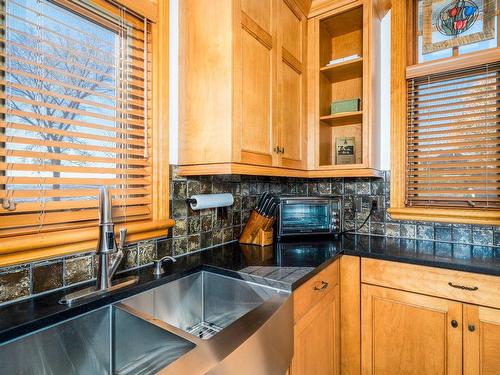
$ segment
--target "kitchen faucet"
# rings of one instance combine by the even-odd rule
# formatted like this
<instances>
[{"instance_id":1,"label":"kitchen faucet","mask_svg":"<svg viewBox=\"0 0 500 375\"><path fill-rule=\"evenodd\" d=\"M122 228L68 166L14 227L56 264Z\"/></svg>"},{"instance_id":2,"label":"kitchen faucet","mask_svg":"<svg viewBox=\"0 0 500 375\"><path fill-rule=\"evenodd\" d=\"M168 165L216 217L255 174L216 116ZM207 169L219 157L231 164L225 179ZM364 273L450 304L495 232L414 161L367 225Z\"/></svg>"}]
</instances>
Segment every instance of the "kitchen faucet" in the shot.
<instances>
[{"instance_id":1,"label":"kitchen faucet","mask_svg":"<svg viewBox=\"0 0 500 375\"><path fill-rule=\"evenodd\" d=\"M99 234L96 255L98 257L97 268L97 281L95 286L83 289L69 294L62 298L60 302L66 304L70 304L78 300L100 294L134 284L138 281L138 277L126 277L112 282L112 279L123 257L123 248L126 237L126 229L120 229L120 245L118 246L116 240L114 230L114 223L112 217L112 198L106 186L101 186L99 190Z\"/></svg>"}]
</instances>

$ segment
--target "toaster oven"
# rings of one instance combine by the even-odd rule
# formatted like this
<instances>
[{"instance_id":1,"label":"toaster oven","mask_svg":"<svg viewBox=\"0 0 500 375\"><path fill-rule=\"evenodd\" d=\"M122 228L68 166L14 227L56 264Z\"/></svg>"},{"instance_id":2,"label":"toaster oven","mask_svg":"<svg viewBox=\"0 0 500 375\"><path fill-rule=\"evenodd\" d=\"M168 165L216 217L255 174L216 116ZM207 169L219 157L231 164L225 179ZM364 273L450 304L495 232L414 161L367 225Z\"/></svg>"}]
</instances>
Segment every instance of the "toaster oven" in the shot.
<instances>
[{"instance_id":1,"label":"toaster oven","mask_svg":"<svg viewBox=\"0 0 500 375\"><path fill-rule=\"evenodd\" d=\"M288 236L292 236L312 234L337 234L341 233L343 220L342 203L341 197L282 197L280 200L280 207L278 217L278 235L278 239Z\"/></svg>"}]
</instances>

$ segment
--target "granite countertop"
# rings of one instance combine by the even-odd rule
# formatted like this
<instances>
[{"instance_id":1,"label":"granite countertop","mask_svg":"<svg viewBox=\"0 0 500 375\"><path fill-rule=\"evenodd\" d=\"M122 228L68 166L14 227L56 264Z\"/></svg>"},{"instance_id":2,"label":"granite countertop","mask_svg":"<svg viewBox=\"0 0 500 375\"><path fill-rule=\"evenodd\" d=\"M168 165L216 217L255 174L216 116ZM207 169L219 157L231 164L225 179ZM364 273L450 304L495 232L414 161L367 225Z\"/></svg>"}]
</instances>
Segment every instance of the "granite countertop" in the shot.
<instances>
[{"instance_id":1,"label":"granite countertop","mask_svg":"<svg viewBox=\"0 0 500 375\"><path fill-rule=\"evenodd\" d=\"M338 238L321 238L309 239L301 238L280 242L265 248L246 245L241 245L236 242L179 257L176 263L165 265L166 273L160 277L155 277L152 272L152 265L120 274L116 277L135 275L139 277L139 284L107 295L85 300L74 306L61 305L57 302L66 293L85 287L81 285L75 288L51 293L11 304L0 308L0 343L20 336L126 298L198 271L205 270L219 273L286 290L292 291L333 262L342 254L381 259L500 276L500 248L454 244L450 243L349 234Z\"/></svg>"}]
</instances>

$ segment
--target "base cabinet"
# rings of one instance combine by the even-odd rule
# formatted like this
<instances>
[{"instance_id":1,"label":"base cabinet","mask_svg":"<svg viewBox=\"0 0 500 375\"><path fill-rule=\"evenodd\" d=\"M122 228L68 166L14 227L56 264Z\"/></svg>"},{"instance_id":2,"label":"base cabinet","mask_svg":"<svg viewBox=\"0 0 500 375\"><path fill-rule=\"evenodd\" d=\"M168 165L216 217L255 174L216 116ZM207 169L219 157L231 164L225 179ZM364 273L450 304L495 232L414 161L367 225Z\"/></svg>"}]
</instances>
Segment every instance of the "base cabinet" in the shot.
<instances>
[{"instance_id":1,"label":"base cabinet","mask_svg":"<svg viewBox=\"0 0 500 375\"><path fill-rule=\"evenodd\" d=\"M301 287L294 297L294 313L296 317L294 331L294 355L289 375L340 375L340 313L338 271L338 261L337 261Z\"/></svg>"},{"instance_id":2,"label":"base cabinet","mask_svg":"<svg viewBox=\"0 0 500 375\"><path fill-rule=\"evenodd\" d=\"M362 285L362 322L361 326L362 340L362 373L367 375L374 374L380 375L401 374L450 374L462 374L462 303L401 291L367 285Z\"/></svg>"},{"instance_id":3,"label":"base cabinet","mask_svg":"<svg viewBox=\"0 0 500 375\"><path fill-rule=\"evenodd\" d=\"M471 375L491 375L500 373L500 310L472 305L464 305L464 324L463 331L464 353L464 374Z\"/></svg>"},{"instance_id":4,"label":"base cabinet","mask_svg":"<svg viewBox=\"0 0 500 375\"><path fill-rule=\"evenodd\" d=\"M487 375L500 374L500 301L497 297L498 278L489 276L397 263L363 259L361 270L361 362L363 375L416 374L446 374ZM475 303L488 303L489 307L481 306ZM455 300L442 297L448 295Z\"/></svg>"}]
</instances>

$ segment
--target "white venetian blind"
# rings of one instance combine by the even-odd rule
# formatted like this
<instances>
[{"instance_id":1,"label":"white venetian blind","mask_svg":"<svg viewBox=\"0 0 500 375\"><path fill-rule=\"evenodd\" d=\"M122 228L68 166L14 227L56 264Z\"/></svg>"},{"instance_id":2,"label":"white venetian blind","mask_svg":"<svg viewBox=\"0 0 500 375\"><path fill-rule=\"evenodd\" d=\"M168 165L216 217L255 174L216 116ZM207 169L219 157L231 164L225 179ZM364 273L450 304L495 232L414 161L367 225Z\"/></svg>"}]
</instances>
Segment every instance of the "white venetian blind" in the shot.
<instances>
[{"instance_id":1,"label":"white venetian blind","mask_svg":"<svg viewBox=\"0 0 500 375\"><path fill-rule=\"evenodd\" d=\"M150 26L147 20L140 18L120 7L101 0L85 1L5 0L0 2L3 19L0 29L0 56L2 61L0 78L2 107L0 126L0 236L57 229L63 227L81 227L94 224L97 217L97 194L99 185L109 185L113 193L114 214L117 221L133 221L151 218L151 163L148 149L150 142L151 108L149 83L151 67L150 58Z\"/></svg>"},{"instance_id":2,"label":"white venetian blind","mask_svg":"<svg viewBox=\"0 0 500 375\"><path fill-rule=\"evenodd\" d=\"M497 62L454 71L408 79L408 111L406 201L407 206L435 206L448 207L500 209L500 63Z\"/></svg>"}]
</instances>

